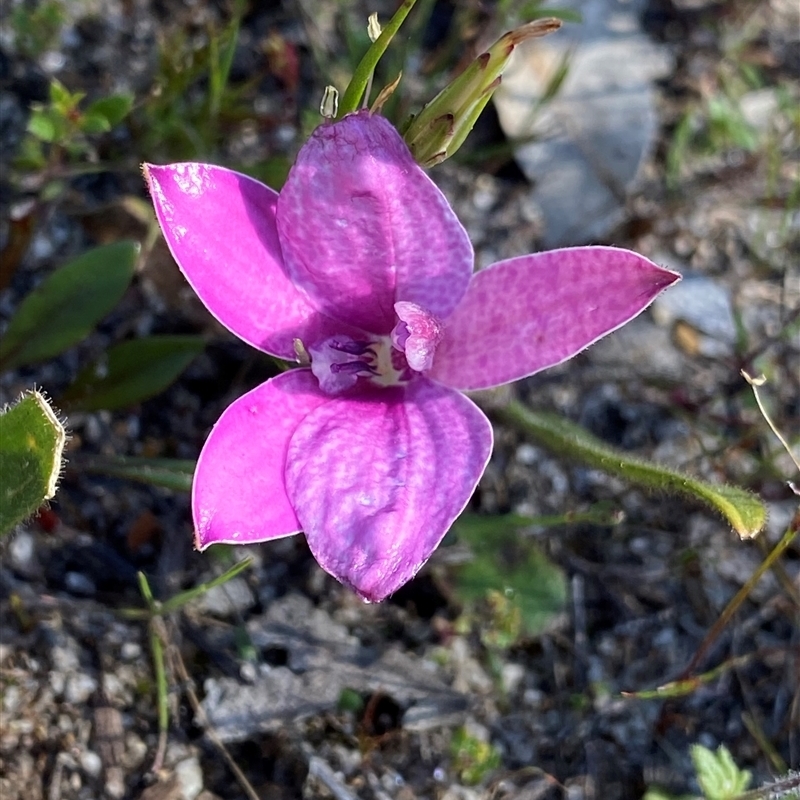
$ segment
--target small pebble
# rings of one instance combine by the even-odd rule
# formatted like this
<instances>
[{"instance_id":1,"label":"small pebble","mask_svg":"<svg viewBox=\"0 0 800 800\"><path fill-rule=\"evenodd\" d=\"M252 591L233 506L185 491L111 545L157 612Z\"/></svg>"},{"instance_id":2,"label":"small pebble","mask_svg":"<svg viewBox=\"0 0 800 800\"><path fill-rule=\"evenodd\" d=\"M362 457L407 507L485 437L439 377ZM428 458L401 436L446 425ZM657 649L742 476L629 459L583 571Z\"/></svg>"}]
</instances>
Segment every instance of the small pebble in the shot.
<instances>
[{"instance_id":1,"label":"small pebble","mask_svg":"<svg viewBox=\"0 0 800 800\"><path fill-rule=\"evenodd\" d=\"M15 569L24 574L29 573L33 565L35 553L35 541L33 536L29 531L22 529L16 535L12 537L7 549L10 565Z\"/></svg>"},{"instance_id":2,"label":"small pebble","mask_svg":"<svg viewBox=\"0 0 800 800\"><path fill-rule=\"evenodd\" d=\"M198 760L195 756L179 762L175 767L175 774L177 775L181 789L181 797L185 800L195 800L203 788L203 774Z\"/></svg>"},{"instance_id":3,"label":"small pebble","mask_svg":"<svg viewBox=\"0 0 800 800\"><path fill-rule=\"evenodd\" d=\"M130 662L139 659L142 653L142 649L140 644L136 642L126 642L122 645L120 653L122 660Z\"/></svg>"},{"instance_id":4,"label":"small pebble","mask_svg":"<svg viewBox=\"0 0 800 800\"><path fill-rule=\"evenodd\" d=\"M236 577L222 585L216 586L204 593L197 601L199 609L203 612L220 617L225 617L244 612L255 604L255 598L252 591L244 578Z\"/></svg>"},{"instance_id":5,"label":"small pebble","mask_svg":"<svg viewBox=\"0 0 800 800\"><path fill-rule=\"evenodd\" d=\"M97 689L98 684L95 678L85 673L77 673L68 677L66 684L64 695L66 701L71 704L75 705L85 703Z\"/></svg>"},{"instance_id":6,"label":"small pebble","mask_svg":"<svg viewBox=\"0 0 800 800\"><path fill-rule=\"evenodd\" d=\"M96 587L93 581L88 577L80 572L67 572L64 578L64 585L66 590L75 595L86 597L92 597L96 592Z\"/></svg>"}]
</instances>

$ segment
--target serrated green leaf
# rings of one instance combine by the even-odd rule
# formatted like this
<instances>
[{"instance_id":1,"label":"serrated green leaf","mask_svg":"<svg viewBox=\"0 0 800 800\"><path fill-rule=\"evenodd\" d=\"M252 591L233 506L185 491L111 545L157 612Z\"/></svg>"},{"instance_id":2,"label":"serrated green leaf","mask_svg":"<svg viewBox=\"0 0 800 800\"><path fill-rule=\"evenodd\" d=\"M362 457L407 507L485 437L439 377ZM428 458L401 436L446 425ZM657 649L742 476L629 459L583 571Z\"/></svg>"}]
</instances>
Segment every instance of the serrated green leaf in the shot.
<instances>
[{"instance_id":1,"label":"serrated green leaf","mask_svg":"<svg viewBox=\"0 0 800 800\"><path fill-rule=\"evenodd\" d=\"M553 414L533 411L513 401L504 408L497 411L498 415L522 430L554 453L558 454L618 476L632 484L663 491L680 493L700 501L723 515L741 538L752 538L760 532L766 523L767 511L761 500L754 494L738 487L712 484L665 467L639 459L607 445L579 426Z\"/></svg>"},{"instance_id":2,"label":"serrated green leaf","mask_svg":"<svg viewBox=\"0 0 800 800\"><path fill-rule=\"evenodd\" d=\"M134 98L132 94L124 93L102 98L90 104L86 112L87 115L98 115L104 117L107 121L110 128L112 128L120 123L130 112L133 106Z\"/></svg>"},{"instance_id":3,"label":"serrated green leaf","mask_svg":"<svg viewBox=\"0 0 800 800\"><path fill-rule=\"evenodd\" d=\"M720 745L716 751L712 751L698 744L691 747L691 755L697 775L698 782L707 800L732 800L745 791L750 783L752 776L749 771L739 769L729 751L724 745Z\"/></svg>"},{"instance_id":4,"label":"serrated green leaf","mask_svg":"<svg viewBox=\"0 0 800 800\"><path fill-rule=\"evenodd\" d=\"M116 456L94 457L80 461L81 470L131 480L150 485L186 492L190 492L196 464L194 460Z\"/></svg>"},{"instance_id":5,"label":"serrated green leaf","mask_svg":"<svg viewBox=\"0 0 800 800\"><path fill-rule=\"evenodd\" d=\"M139 247L138 243L128 241L114 243L93 249L57 270L25 297L0 342L0 368L7 369L52 358L83 339L120 300L132 278Z\"/></svg>"},{"instance_id":6,"label":"serrated green leaf","mask_svg":"<svg viewBox=\"0 0 800 800\"><path fill-rule=\"evenodd\" d=\"M22 397L17 404L0 413L0 535L6 533L37 510L43 502L54 496L62 462L63 449L66 438L65 429L43 395L35 390Z\"/></svg>"},{"instance_id":7,"label":"serrated green leaf","mask_svg":"<svg viewBox=\"0 0 800 800\"><path fill-rule=\"evenodd\" d=\"M166 389L204 348L204 340L200 336L177 335L159 335L124 342L111 348L98 362L81 372L62 397L61 402L69 408L87 411L122 408L147 399Z\"/></svg>"}]
</instances>

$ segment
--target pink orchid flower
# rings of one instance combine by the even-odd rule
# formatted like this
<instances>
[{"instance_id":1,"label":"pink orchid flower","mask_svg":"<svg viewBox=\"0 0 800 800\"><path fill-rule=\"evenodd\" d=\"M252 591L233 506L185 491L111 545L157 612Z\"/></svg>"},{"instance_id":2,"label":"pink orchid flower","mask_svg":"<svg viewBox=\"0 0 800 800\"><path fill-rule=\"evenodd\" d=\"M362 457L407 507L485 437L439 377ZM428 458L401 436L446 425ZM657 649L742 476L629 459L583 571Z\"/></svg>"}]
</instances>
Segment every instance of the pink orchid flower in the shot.
<instances>
[{"instance_id":1,"label":"pink orchid flower","mask_svg":"<svg viewBox=\"0 0 800 800\"><path fill-rule=\"evenodd\" d=\"M470 239L441 192L416 163L400 136L385 118L363 111L320 126L303 146L280 194L244 175L217 166L189 163L145 167L157 216L175 260L209 311L239 338L273 356L311 364L276 376L230 404L211 432L197 463L192 500L198 549L217 543L251 544L303 532L319 566L369 601L381 601L411 579L428 559L468 501L490 458L493 431L487 417L462 391L492 387L528 376L566 360L637 315L679 276L634 253L609 247L577 247L504 260L474 274Z\"/></svg>"}]
</instances>

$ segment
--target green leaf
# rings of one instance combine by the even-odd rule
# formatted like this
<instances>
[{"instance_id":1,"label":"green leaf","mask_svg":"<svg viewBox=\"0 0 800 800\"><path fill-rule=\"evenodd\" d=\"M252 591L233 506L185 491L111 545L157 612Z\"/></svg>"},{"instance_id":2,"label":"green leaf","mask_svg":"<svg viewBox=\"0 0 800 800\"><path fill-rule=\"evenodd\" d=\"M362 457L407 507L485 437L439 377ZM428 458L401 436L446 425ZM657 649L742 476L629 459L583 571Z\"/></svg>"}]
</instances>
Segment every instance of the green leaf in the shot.
<instances>
[{"instance_id":1,"label":"green leaf","mask_svg":"<svg viewBox=\"0 0 800 800\"><path fill-rule=\"evenodd\" d=\"M416 0L404 0L378 38L370 47L358 65L339 105L337 119L340 119L347 114L357 110L361 102L372 75L380 59L407 16L415 4Z\"/></svg>"},{"instance_id":2,"label":"green leaf","mask_svg":"<svg viewBox=\"0 0 800 800\"><path fill-rule=\"evenodd\" d=\"M698 782L707 800L732 800L745 791L750 784L752 776L749 771L739 769L728 749L723 744L714 752L698 744L691 747L691 755L697 774Z\"/></svg>"},{"instance_id":3,"label":"green leaf","mask_svg":"<svg viewBox=\"0 0 800 800\"><path fill-rule=\"evenodd\" d=\"M29 119L26 130L39 140L50 143L54 142L57 136L57 126L49 110L43 109L34 109Z\"/></svg>"},{"instance_id":4,"label":"green leaf","mask_svg":"<svg viewBox=\"0 0 800 800\"><path fill-rule=\"evenodd\" d=\"M505 517L483 517L465 513L453 524L453 531L458 539L468 544L473 554L472 560L457 568L456 592L466 604L485 600L492 591L503 596L512 608L518 609L521 626L527 636L536 636L547 626L554 615L563 610L567 594L566 580L562 571L546 557L530 539L519 535L519 529L532 524L529 519L512 515Z\"/></svg>"},{"instance_id":5,"label":"green leaf","mask_svg":"<svg viewBox=\"0 0 800 800\"><path fill-rule=\"evenodd\" d=\"M0 343L0 368L7 369L48 359L64 351L87 336L96 325L120 300L132 278L139 247L138 243L128 241L102 246L89 251L56 271L46 279L23 300Z\"/></svg>"},{"instance_id":6,"label":"green leaf","mask_svg":"<svg viewBox=\"0 0 800 800\"><path fill-rule=\"evenodd\" d=\"M122 408L147 399L166 389L204 348L203 337L183 335L160 335L127 341L114 346L93 365L83 370L61 398L62 402L71 409L87 411Z\"/></svg>"},{"instance_id":7,"label":"green leaf","mask_svg":"<svg viewBox=\"0 0 800 800\"><path fill-rule=\"evenodd\" d=\"M106 119L110 129L119 124L130 112L133 106L134 98L133 94L123 93L99 99L88 106L86 113L87 116L94 115L100 116Z\"/></svg>"},{"instance_id":8,"label":"green leaf","mask_svg":"<svg viewBox=\"0 0 800 800\"><path fill-rule=\"evenodd\" d=\"M77 96L79 100L84 94L72 95L70 92L61 82L54 78L50 81L49 92L50 102L55 106L60 106L64 108L68 108L77 104L74 98Z\"/></svg>"},{"instance_id":9,"label":"green leaf","mask_svg":"<svg viewBox=\"0 0 800 800\"><path fill-rule=\"evenodd\" d=\"M761 500L754 494L738 487L711 484L668 468L639 459L607 445L580 427L555 415L531 410L513 401L508 406L497 410L498 415L539 442L553 452L618 476L632 484L663 491L680 493L700 501L723 515L741 538L752 538L760 532L766 523L767 511Z\"/></svg>"},{"instance_id":10,"label":"green leaf","mask_svg":"<svg viewBox=\"0 0 800 800\"><path fill-rule=\"evenodd\" d=\"M66 434L64 427L42 394L36 391L24 394L17 404L0 413L0 534L6 533L15 525L34 513L44 502L54 496L61 467Z\"/></svg>"},{"instance_id":11,"label":"green leaf","mask_svg":"<svg viewBox=\"0 0 800 800\"><path fill-rule=\"evenodd\" d=\"M146 484L170 489L177 491L190 492L196 463L192 460L114 456L94 457L80 461L79 467L88 472L131 480Z\"/></svg>"},{"instance_id":12,"label":"green leaf","mask_svg":"<svg viewBox=\"0 0 800 800\"><path fill-rule=\"evenodd\" d=\"M105 116L98 114L86 113L81 117L79 126L82 132L90 135L95 134L99 134L107 132L111 130L111 125Z\"/></svg>"}]
</instances>

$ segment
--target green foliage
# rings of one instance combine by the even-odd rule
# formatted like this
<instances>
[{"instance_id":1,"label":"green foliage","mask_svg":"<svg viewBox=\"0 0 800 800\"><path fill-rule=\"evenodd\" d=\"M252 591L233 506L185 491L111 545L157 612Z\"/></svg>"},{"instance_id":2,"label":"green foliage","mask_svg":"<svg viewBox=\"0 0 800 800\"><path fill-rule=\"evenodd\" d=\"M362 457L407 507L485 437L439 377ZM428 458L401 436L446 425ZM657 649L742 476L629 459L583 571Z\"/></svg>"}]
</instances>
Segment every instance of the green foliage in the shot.
<instances>
[{"instance_id":1,"label":"green foliage","mask_svg":"<svg viewBox=\"0 0 800 800\"><path fill-rule=\"evenodd\" d=\"M681 493L701 502L722 514L742 538L752 538L760 532L766 523L767 511L761 500L751 492L732 486L711 484L668 468L633 457L604 443L579 426L553 414L533 411L515 402L497 412L507 421L512 423L553 452L618 476L629 483L661 491Z\"/></svg>"},{"instance_id":2,"label":"green foliage","mask_svg":"<svg viewBox=\"0 0 800 800\"><path fill-rule=\"evenodd\" d=\"M94 248L58 269L46 279L23 300L0 342L0 368L7 369L38 362L54 357L86 337L96 325L119 301L128 287L134 271L139 245L128 240Z\"/></svg>"},{"instance_id":3,"label":"green foliage","mask_svg":"<svg viewBox=\"0 0 800 800\"><path fill-rule=\"evenodd\" d=\"M50 95L48 104L33 104L27 130L29 135L23 143L15 161L18 168L35 170L44 168L47 163L45 146L61 150L74 160L91 153L92 147L89 138L109 131L125 119L133 107L133 96L126 93L114 95L99 99L85 108L80 107L86 95L83 91L71 92L56 79L52 79L50 86Z\"/></svg>"},{"instance_id":4,"label":"green foliage","mask_svg":"<svg viewBox=\"0 0 800 800\"><path fill-rule=\"evenodd\" d=\"M119 456L104 456L91 458L80 463L86 471L135 481L149 485L170 489L174 491L190 492L196 463L192 460Z\"/></svg>"},{"instance_id":5,"label":"green foliage","mask_svg":"<svg viewBox=\"0 0 800 800\"><path fill-rule=\"evenodd\" d=\"M133 126L139 142L139 148L144 157L183 160L208 157L218 149L228 121L238 121L252 116L252 109L241 100L246 87L231 87L229 81L230 71L238 40L241 22L246 6L245 0L236 0L230 22L220 30L209 29L206 42L201 46L183 30L167 30L160 41L158 70L154 89L145 100L135 117Z\"/></svg>"},{"instance_id":6,"label":"green foliage","mask_svg":"<svg viewBox=\"0 0 800 800\"><path fill-rule=\"evenodd\" d=\"M750 771L738 769L730 752L724 745L720 745L716 751L712 751L698 744L691 747L691 755L697 774L697 778L706 800L733 800L748 788L752 777Z\"/></svg>"},{"instance_id":7,"label":"green foliage","mask_svg":"<svg viewBox=\"0 0 800 800\"><path fill-rule=\"evenodd\" d=\"M337 117L340 118L347 114L357 110L371 80L378 62L414 5L417 0L405 0L394 15L375 42L371 45L358 65L340 102Z\"/></svg>"},{"instance_id":8,"label":"green foliage","mask_svg":"<svg viewBox=\"0 0 800 800\"><path fill-rule=\"evenodd\" d=\"M29 3L17 3L11 11L9 18L17 51L24 56L35 60L55 44L65 21L65 15L62 3L57 0L48 0L37 4L32 9Z\"/></svg>"},{"instance_id":9,"label":"green foliage","mask_svg":"<svg viewBox=\"0 0 800 800\"><path fill-rule=\"evenodd\" d=\"M520 528L531 524L531 520L519 517L496 518L464 514L454 524L453 529L458 540L468 544L473 556L468 562L457 568L455 590L470 617L477 618L485 646L503 649L515 644L521 636L537 636L564 607L567 594L566 580L561 570L547 558L533 542L519 535Z\"/></svg>"},{"instance_id":10,"label":"green foliage","mask_svg":"<svg viewBox=\"0 0 800 800\"><path fill-rule=\"evenodd\" d=\"M61 470L63 450L66 439L65 429L43 395L35 390L26 394L13 406L0 414L0 535L8 532L15 525L31 515L47 500L55 495L57 481Z\"/></svg>"},{"instance_id":11,"label":"green foliage","mask_svg":"<svg viewBox=\"0 0 800 800\"><path fill-rule=\"evenodd\" d=\"M340 712L359 713L364 709L364 701L359 691L346 687L342 689L337 704L337 706Z\"/></svg>"},{"instance_id":12,"label":"green foliage","mask_svg":"<svg viewBox=\"0 0 800 800\"><path fill-rule=\"evenodd\" d=\"M184 335L160 335L127 341L113 346L93 365L80 372L73 383L60 399L67 409L87 411L123 408L147 399L166 389L204 348L203 337Z\"/></svg>"},{"instance_id":13,"label":"green foliage","mask_svg":"<svg viewBox=\"0 0 800 800\"><path fill-rule=\"evenodd\" d=\"M500 753L491 743L483 741L471 735L466 728L460 728L454 732L451 742L451 751L453 759L453 767L462 782L468 785L478 784L486 778L488 774L499 767L501 763Z\"/></svg>"}]
</instances>

